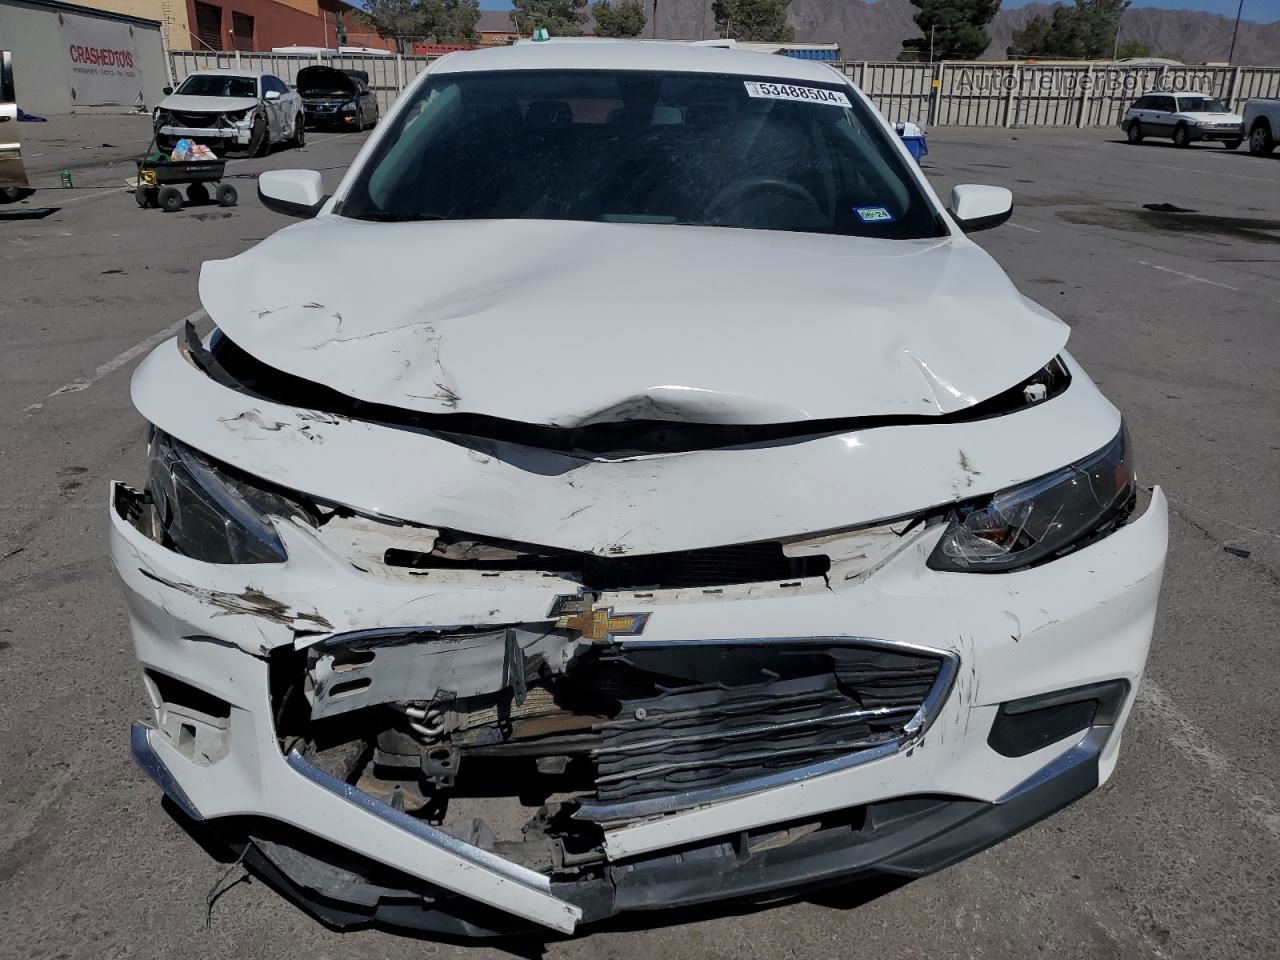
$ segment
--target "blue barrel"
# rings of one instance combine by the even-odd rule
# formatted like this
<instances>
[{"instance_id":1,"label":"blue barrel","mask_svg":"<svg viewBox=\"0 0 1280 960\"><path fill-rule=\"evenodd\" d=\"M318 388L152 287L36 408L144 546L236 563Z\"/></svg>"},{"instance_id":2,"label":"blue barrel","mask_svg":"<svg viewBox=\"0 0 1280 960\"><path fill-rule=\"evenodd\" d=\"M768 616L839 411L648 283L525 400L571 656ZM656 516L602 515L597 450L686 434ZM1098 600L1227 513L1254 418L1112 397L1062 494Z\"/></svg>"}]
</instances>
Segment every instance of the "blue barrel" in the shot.
<instances>
[{"instance_id":1,"label":"blue barrel","mask_svg":"<svg viewBox=\"0 0 1280 960\"><path fill-rule=\"evenodd\" d=\"M909 151L918 163L922 158L928 154L926 138L923 134L919 136L900 136Z\"/></svg>"}]
</instances>

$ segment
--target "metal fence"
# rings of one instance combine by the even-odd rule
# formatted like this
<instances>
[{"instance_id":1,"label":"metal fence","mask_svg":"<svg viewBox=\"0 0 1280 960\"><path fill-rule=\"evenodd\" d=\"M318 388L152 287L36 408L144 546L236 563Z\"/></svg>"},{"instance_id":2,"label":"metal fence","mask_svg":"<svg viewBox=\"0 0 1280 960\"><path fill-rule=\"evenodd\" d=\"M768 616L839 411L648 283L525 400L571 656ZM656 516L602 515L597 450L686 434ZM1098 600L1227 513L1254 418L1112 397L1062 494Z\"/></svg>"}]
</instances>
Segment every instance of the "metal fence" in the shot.
<instances>
[{"instance_id":1,"label":"metal fence","mask_svg":"<svg viewBox=\"0 0 1280 960\"><path fill-rule=\"evenodd\" d=\"M928 125L1101 127L1115 124L1136 97L1150 91L1201 91L1213 94L1238 111L1250 97L1280 98L1280 67L1116 67L1103 64L1057 65L966 62L914 63L851 61L834 64L867 94L888 119ZM292 84L300 68L317 63L365 71L384 111L404 88L435 58L427 56L357 56L276 54L272 53L171 51L171 59L175 83L198 70L230 67L271 73Z\"/></svg>"},{"instance_id":2,"label":"metal fence","mask_svg":"<svg viewBox=\"0 0 1280 960\"><path fill-rule=\"evenodd\" d=\"M1280 97L1280 67L1117 67L1104 64L1062 65L943 62L937 64L846 62L840 66L889 119L929 125L1004 126L1105 126L1117 123L1129 105L1142 93L1200 91L1222 98L1232 110L1239 110L1250 97Z\"/></svg>"},{"instance_id":3,"label":"metal fence","mask_svg":"<svg viewBox=\"0 0 1280 960\"><path fill-rule=\"evenodd\" d=\"M377 95L380 107L384 111L389 108L401 91L426 68L427 64L437 58L428 56L322 55L279 54L267 52L227 52L171 51L170 56L175 86L191 73L209 69L239 69L271 73L293 86L298 72L305 67L320 64L332 66L338 69L355 69L368 73L370 87Z\"/></svg>"}]
</instances>

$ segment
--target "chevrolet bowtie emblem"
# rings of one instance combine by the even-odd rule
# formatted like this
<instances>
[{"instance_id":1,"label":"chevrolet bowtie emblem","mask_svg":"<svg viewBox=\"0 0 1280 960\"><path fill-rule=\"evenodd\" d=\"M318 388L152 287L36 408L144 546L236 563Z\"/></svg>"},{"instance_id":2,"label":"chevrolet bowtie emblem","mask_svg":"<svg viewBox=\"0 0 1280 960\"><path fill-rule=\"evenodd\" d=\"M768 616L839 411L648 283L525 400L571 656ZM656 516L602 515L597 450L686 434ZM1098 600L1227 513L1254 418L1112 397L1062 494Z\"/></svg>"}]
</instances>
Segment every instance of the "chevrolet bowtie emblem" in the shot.
<instances>
[{"instance_id":1,"label":"chevrolet bowtie emblem","mask_svg":"<svg viewBox=\"0 0 1280 960\"><path fill-rule=\"evenodd\" d=\"M558 597L551 613L556 616L556 628L579 632L584 640L605 641L617 636L634 636L642 633L649 614L631 614L615 613L612 607L604 608L594 608L590 597L566 597Z\"/></svg>"}]
</instances>

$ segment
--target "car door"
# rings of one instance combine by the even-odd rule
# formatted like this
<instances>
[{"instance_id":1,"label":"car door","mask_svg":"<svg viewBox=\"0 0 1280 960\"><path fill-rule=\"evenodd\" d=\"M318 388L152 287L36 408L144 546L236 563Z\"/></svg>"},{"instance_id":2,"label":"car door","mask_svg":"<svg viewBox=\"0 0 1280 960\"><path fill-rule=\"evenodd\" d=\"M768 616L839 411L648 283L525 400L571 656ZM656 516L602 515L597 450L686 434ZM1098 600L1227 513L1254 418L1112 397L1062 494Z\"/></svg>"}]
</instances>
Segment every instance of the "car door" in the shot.
<instances>
[{"instance_id":1,"label":"car door","mask_svg":"<svg viewBox=\"0 0 1280 960\"><path fill-rule=\"evenodd\" d=\"M288 135L291 118L286 117L286 111L290 108L286 95L289 91L288 87L278 78L272 75L263 75L262 80L264 91L264 98L269 94L274 94L272 98L266 100L271 132L271 138L273 142L285 139Z\"/></svg>"},{"instance_id":2,"label":"car door","mask_svg":"<svg viewBox=\"0 0 1280 960\"><path fill-rule=\"evenodd\" d=\"M1176 112L1176 105L1173 96L1158 96L1153 98L1153 105L1151 125L1152 133L1171 137L1174 126L1174 119Z\"/></svg>"},{"instance_id":3,"label":"car door","mask_svg":"<svg viewBox=\"0 0 1280 960\"><path fill-rule=\"evenodd\" d=\"M281 107L288 136L295 135L294 125L298 117L304 114L304 108L301 95L280 78L276 78L282 88Z\"/></svg>"},{"instance_id":4,"label":"car door","mask_svg":"<svg viewBox=\"0 0 1280 960\"><path fill-rule=\"evenodd\" d=\"M1143 96L1134 102L1126 113L1126 130L1131 122L1137 122L1141 128L1149 129L1149 125L1147 117L1148 108L1151 98L1147 96Z\"/></svg>"}]
</instances>

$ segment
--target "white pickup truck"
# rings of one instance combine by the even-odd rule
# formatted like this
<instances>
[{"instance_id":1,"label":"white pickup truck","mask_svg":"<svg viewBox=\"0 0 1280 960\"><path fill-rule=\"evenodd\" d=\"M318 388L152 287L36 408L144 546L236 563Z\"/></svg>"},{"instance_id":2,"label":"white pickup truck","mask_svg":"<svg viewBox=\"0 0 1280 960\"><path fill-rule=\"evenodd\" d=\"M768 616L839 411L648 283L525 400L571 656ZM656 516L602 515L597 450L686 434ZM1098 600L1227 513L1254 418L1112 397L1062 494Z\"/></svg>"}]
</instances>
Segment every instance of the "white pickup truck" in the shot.
<instances>
[{"instance_id":1,"label":"white pickup truck","mask_svg":"<svg viewBox=\"0 0 1280 960\"><path fill-rule=\"evenodd\" d=\"M1275 148L1280 131L1280 99L1265 99L1253 98L1246 102L1243 112L1244 122L1243 126L1248 140L1250 153L1256 155L1269 155Z\"/></svg>"}]
</instances>

